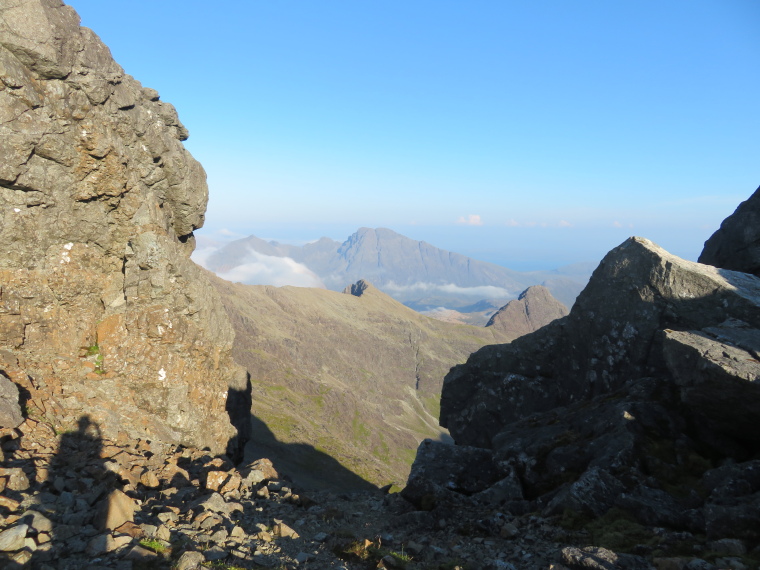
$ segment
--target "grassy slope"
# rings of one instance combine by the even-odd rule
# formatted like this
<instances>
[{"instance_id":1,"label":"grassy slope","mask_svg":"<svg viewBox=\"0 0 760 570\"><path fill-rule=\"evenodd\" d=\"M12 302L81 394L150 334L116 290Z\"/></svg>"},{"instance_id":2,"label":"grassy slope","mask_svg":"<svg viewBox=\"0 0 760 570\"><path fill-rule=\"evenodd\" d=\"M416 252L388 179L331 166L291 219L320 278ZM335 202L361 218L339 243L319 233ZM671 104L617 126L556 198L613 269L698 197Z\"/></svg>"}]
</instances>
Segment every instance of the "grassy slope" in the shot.
<instances>
[{"instance_id":1,"label":"grassy slope","mask_svg":"<svg viewBox=\"0 0 760 570\"><path fill-rule=\"evenodd\" d=\"M372 287L359 297L320 289L240 285L213 278L236 330L235 358L250 372L253 392L254 440L250 453L257 455L269 455L303 485L321 485L330 478L340 488L355 487L358 482L325 456L333 457L345 468L374 484L404 483L420 439L445 436L437 422L441 383L450 367L465 360L469 354L481 346L511 340L505 334L489 329L441 322L420 315Z\"/></svg>"}]
</instances>

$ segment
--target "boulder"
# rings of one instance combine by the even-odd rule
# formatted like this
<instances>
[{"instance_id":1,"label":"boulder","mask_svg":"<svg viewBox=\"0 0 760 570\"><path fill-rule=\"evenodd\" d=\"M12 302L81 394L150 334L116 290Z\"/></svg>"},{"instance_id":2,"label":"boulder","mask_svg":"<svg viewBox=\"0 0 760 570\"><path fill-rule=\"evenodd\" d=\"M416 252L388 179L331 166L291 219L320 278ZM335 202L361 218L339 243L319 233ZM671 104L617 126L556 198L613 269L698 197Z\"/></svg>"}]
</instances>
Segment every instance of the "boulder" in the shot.
<instances>
[{"instance_id":1,"label":"boulder","mask_svg":"<svg viewBox=\"0 0 760 570\"><path fill-rule=\"evenodd\" d=\"M454 367L444 380L441 405L441 422L459 444L491 447L493 439L504 426L533 414L611 393L633 379L671 373L664 364L662 332L668 330L699 330L714 339L721 334L717 328L729 321L743 323L749 328L757 328L760 323L760 279L740 273L722 270L677 258L645 238L630 238L604 258L568 316L509 344L487 346L473 354L465 364ZM750 363L750 367L760 372L760 362ZM710 392L706 386L696 392Z\"/></svg>"}]
</instances>

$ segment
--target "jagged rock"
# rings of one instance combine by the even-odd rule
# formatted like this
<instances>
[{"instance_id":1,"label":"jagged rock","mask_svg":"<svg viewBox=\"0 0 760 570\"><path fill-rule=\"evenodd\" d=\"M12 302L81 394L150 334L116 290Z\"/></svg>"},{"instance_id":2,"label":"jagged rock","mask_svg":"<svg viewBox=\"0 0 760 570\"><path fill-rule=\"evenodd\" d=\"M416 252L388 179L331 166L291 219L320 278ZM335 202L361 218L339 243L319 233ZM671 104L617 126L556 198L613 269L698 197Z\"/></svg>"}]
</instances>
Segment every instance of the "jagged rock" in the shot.
<instances>
[{"instance_id":1,"label":"jagged rock","mask_svg":"<svg viewBox=\"0 0 760 570\"><path fill-rule=\"evenodd\" d=\"M760 322L760 280L740 273L723 271L677 258L644 238L631 238L608 254L597 269L568 317L554 322L535 334L515 340L511 344L485 347L472 355L466 364L455 367L446 377L442 397L441 424L449 428L457 443L490 447L493 438L504 425L533 414L614 391L630 380L662 372L662 340L658 335L666 329L706 331L732 318L755 328Z\"/></svg>"},{"instance_id":2,"label":"jagged rock","mask_svg":"<svg viewBox=\"0 0 760 570\"><path fill-rule=\"evenodd\" d=\"M15 428L21 424L24 420L21 409L19 405L19 394L18 387L9 379L4 374L0 373L0 428Z\"/></svg>"},{"instance_id":3,"label":"jagged rock","mask_svg":"<svg viewBox=\"0 0 760 570\"><path fill-rule=\"evenodd\" d=\"M517 300L511 301L491 316L486 326L501 330L514 338L533 332L555 320L568 314L568 308L552 296L551 292L544 286L537 285L530 287L521 293Z\"/></svg>"},{"instance_id":4,"label":"jagged rock","mask_svg":"<svg viewBox=\"0 0 760 570\"><path fill-rule=\"evenodd\" d=\"M245 391L245 376L229 356L234 334L216 292L210 288L204 272L188 259L194 245L193 231L202 225L208 193L203 170L180 143L188 136L173 107L123 71L91 29L81 28L75 11L58 0L21 0L0 5L0 206L2 306L0 312L0 367L31 394L30 404L67 429L86 414L109 435L177 441L223 451L235 433L226 412L228 391Z\"/></svg>"},{"instance_id":5,"label":"jagged rock","mask_svg":"<svg viewBox=\"0 0 760 570\"><path fill-rule=\"evenodd\" d=\"M703 251L699 257L699 262L722 268L749 273L760 276L760 188L758 188L749 199L739 205L734 213L723 221L719 229L705 242Z\"/></svg>"},{"instance_id":6,"label":"jagged rock","mask_svg":"<svg viewBox=\"0 0 760 570\"><path fill-rule=\"evenodd\" d=\"M691 489L688 479L701 476L721 456L744 462L759 451L760 432L756 420L760 412L760 278L682 260L641 238L631 238L606 256L568 316L510 344L485 347L472 355L466 364L454 368L444 380L441 419L458 444L493 449L493 461L502 470L511 467L519 477L526 499L537 500L547 514L575 511L598 517L614 506L634 514L640 523L685 528L718 537L754 538L756 529L754 489L739 498L705 499Z\"/></svg>"}]
</instances>

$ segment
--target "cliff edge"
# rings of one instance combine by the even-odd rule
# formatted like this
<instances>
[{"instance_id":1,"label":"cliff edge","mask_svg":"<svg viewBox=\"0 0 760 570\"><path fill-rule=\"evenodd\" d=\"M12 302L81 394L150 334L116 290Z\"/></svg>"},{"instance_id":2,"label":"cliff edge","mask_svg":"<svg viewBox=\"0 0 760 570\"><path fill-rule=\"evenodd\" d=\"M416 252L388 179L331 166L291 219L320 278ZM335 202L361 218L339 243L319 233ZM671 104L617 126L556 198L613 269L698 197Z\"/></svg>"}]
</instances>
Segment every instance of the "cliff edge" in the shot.
<instances>
[{"instance_id":1,"label":"cliff edge","mask_svg":"<svg viewBox=\"0 0 760 570\"><path fill-rule=\"evenodd\" d=\"M0 250L0 369L23 389L27 410L65 428L87 414L107 435L159 439L222 451L235 433L226 411L228 390L244 390L244 375L230 357L233 333L218 296L202 271L188 258L194 247L193 231L202 226L208 193L203 169L182 146L188 135L173 106L160 100L157 91L143 87L114 62L108 49L91 30L79 26L79 16L59 0L13 0L0 6Z\"/></svg>"}]
</instances>

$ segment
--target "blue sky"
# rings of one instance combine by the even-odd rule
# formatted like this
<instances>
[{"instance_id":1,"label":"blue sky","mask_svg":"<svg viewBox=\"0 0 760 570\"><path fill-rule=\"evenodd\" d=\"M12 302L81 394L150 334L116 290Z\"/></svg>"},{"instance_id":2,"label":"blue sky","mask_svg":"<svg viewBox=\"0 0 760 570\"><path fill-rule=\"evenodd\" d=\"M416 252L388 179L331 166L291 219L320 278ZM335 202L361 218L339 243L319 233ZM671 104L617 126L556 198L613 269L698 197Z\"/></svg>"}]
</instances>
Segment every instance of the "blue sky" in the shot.
<instances>
[{"instance_id":1,"label":"blue sky","mask_svg":"<svg viewBox=\"0 0 760 570\"><path fill-rule=\"evenodd\" d=\"M225 1L70 0L85 24L99 34L123 68L176 106L191 135L186 145L207 170L211 196L202 238L216 241L244 234L299 243L325 235L341 241L360 226L385 227L449 250L520 269L541 269L578 261L595 261L630 235L641 235L686 258L696 259L706 238L760 183L760 3L755 0L513 1Z\"/></svg>"}]
</instances>

